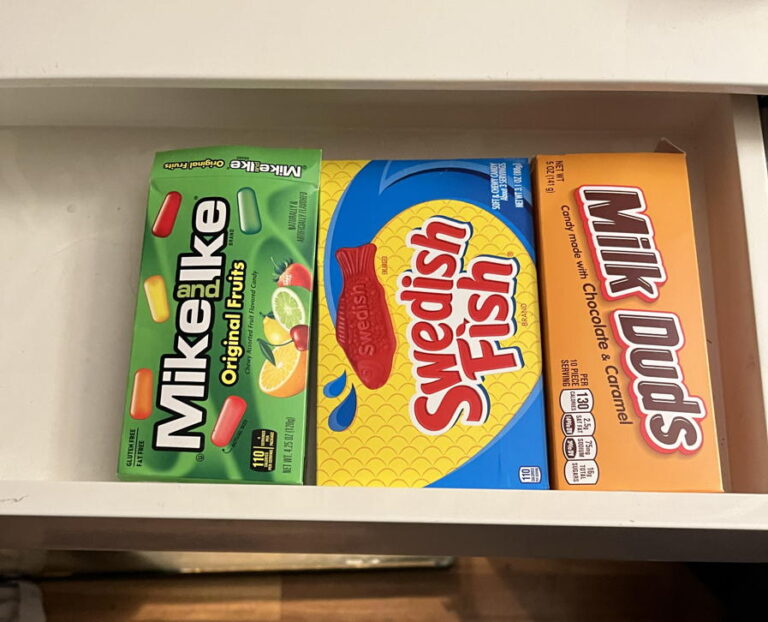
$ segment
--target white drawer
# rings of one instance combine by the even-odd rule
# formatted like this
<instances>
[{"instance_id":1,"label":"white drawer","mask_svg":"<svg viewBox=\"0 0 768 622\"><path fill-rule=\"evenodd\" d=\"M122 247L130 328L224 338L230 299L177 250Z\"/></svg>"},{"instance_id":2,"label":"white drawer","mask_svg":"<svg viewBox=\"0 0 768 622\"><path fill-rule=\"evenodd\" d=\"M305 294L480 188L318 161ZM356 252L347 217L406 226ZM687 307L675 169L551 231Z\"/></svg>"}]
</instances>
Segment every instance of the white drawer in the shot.
<instances>
[{"instance_id":1,"label":"white drawer","mask_svg":"<svg viewBox=\"0 0 768 622\"><path fill-rule=\"evenodd\" d=\"M219 0L214 4L181 0L137 0L105 6L104 0L79 0L64 11L52 11L49 0L5 1L0 24L0 81L17 84L167 84L203 86L292 87L332 88L352 84L378 88L579 89L683 90L751 93L768 91L768 40L768 4L759 1L643 0L475 0L468 2L437 0L387 0L386 7L357 0L325 0L321 2L244 2L240 0Z\"/></svg>"},{"instance_id":2,"label":"white drawer","mask_svg":"<svg viewBox=\"0 0 768 622\"><path fill-rule=\"evenodd\" d=\"M756 100L749 96L679 94L494 92L490 91L248 90L105 87L10 87L0 90L0 270L4 290L0 302L0 399L3 427L0 437L0 547L539 555L566 557L768 560L768 494L768 439L762 389L768 381L768 282L760 272L768 263L768 175ZM115 475L149 172L155 150L216 143L323 147L328 158L529 156L539 152L623 151L653 150L662 136L688 151L716 397L733 493L707 494L361 489L227 485L120 483Z\"/></svg>"}]
</instances>

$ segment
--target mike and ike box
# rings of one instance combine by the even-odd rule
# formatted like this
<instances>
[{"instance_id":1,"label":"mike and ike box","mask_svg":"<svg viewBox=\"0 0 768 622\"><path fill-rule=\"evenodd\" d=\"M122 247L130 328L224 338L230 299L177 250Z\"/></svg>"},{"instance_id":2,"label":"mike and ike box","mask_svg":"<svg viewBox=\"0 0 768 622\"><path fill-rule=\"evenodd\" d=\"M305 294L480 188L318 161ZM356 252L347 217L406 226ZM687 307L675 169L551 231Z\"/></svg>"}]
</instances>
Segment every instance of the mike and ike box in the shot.
<instances>
[{"instance_id":1,"label":"mike and ike box","mask_svg":"<svg viewBox=\"0 0 768 622\"><path fill-rule=\"evenodd\" d=\"M302 484L304 471L309 343L315 254L320 151L233 146L178 150L156 153L150 182L121 445L118 472L121 479L142 480Z\"/></svg>"},{"instance_id":2,"label":"mike and ike box","mask_svg":"<svg viewBox=\"0 0 768 622\"><path fill-rule=\"evenodd\" d=\"M537 281L529 166L527 159L498 159L482 160L364 161L327 161L322 164L318 257L317 484L342 486L493 488L548 489L548 482Z\"/></svg>"},{"instance_id":3,"label":"mike and ike box","mask_svg":"<svg viewBox=\"0 0 768 622\"><path fill-rule=\"evenodd\" d=\"M700 286L685 155L678 153L543 155L536 157L535 170L548 413L553 488L649 491L719 491L723 488L710 382Z\"/></svg>"}]
</instances>

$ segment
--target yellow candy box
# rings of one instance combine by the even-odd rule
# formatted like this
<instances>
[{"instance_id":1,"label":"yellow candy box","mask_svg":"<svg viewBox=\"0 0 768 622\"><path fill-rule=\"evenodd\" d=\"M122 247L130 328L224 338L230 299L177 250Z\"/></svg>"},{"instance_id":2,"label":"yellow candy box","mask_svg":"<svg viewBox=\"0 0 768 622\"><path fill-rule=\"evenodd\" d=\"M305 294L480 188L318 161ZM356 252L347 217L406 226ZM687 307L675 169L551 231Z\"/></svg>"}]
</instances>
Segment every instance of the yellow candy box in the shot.
<instances>
[{"instance_id":1,"label":"yellow candy box","mask_svg":"<svg viewBox=\"0 0 768 622\"><path fill-rule=\"evenodd\" d=\"M529 164L523 159L421 161L326 161L322 165L318 256L319 296L317 479L320 485L356 486L548 489L539 315Z\"/></svg>"}]
</instances>

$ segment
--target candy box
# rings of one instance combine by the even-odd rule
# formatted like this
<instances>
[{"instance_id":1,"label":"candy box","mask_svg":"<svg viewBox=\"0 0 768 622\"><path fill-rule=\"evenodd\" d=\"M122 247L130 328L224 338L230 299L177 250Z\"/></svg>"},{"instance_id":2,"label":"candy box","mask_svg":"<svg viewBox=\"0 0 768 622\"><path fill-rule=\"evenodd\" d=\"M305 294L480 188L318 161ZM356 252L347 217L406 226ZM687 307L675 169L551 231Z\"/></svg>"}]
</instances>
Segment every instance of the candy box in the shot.
<instances>
[{"instance_id":1,"label":"candy box","mask_svg":"<svg viewBox=\"0 0 768 622\"><path fill-rule=\"evenodd\" d=\"M320 151L251 148L247 147L213 147L157 153L153 167L150 185L118 473L122 479L147 480L302 483L304 467L308 356L316 234Z\"/></svg>"},{"instance_id":2,"label":"candy box","mask_svg":"<svg viewBox=\"0 0 768 622\"><path fill-rule=\"evenodd\" d=\"M535 173L544 329L552 479L554 488L667 491L721 491L722 482L709 376L706 339L685 156L680 153L543 155L536 158Z\"/></svg>"},{"instance_id":3,"label":"candy box","mask_svg":"<svg viewBox=\"0 0 768 622\"><path fill-rule=\"evenodd\" d=\"M502 488L548 488L544 421L537 283L528 161L515 159L486 160L404 161L328 161L322 167L318 271L319 275L317 437L317 480L320 485L363 486Z\"/></svg>"}]
</instances>

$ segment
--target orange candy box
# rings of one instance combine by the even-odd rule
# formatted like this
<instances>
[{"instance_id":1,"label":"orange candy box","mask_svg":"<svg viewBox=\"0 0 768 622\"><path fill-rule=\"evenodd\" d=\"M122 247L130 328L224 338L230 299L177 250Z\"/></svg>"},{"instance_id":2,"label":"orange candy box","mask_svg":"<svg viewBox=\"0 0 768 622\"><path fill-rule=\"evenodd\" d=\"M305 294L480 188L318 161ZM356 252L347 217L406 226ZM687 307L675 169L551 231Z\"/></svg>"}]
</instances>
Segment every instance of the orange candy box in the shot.
<instances>
[{"instance_id":1,"label":"orange candy box","mask_svg":"<svg viewBox=\"0 0 768 622\"><path fill-rule=\"evenodd\" d=\"M653 491L719 491L723 489L710 379L695 241L685 156L678 153L543 155L536 158L535 179L543 317L552 487L557 488Z\"/></svg>"}]
</instances>

